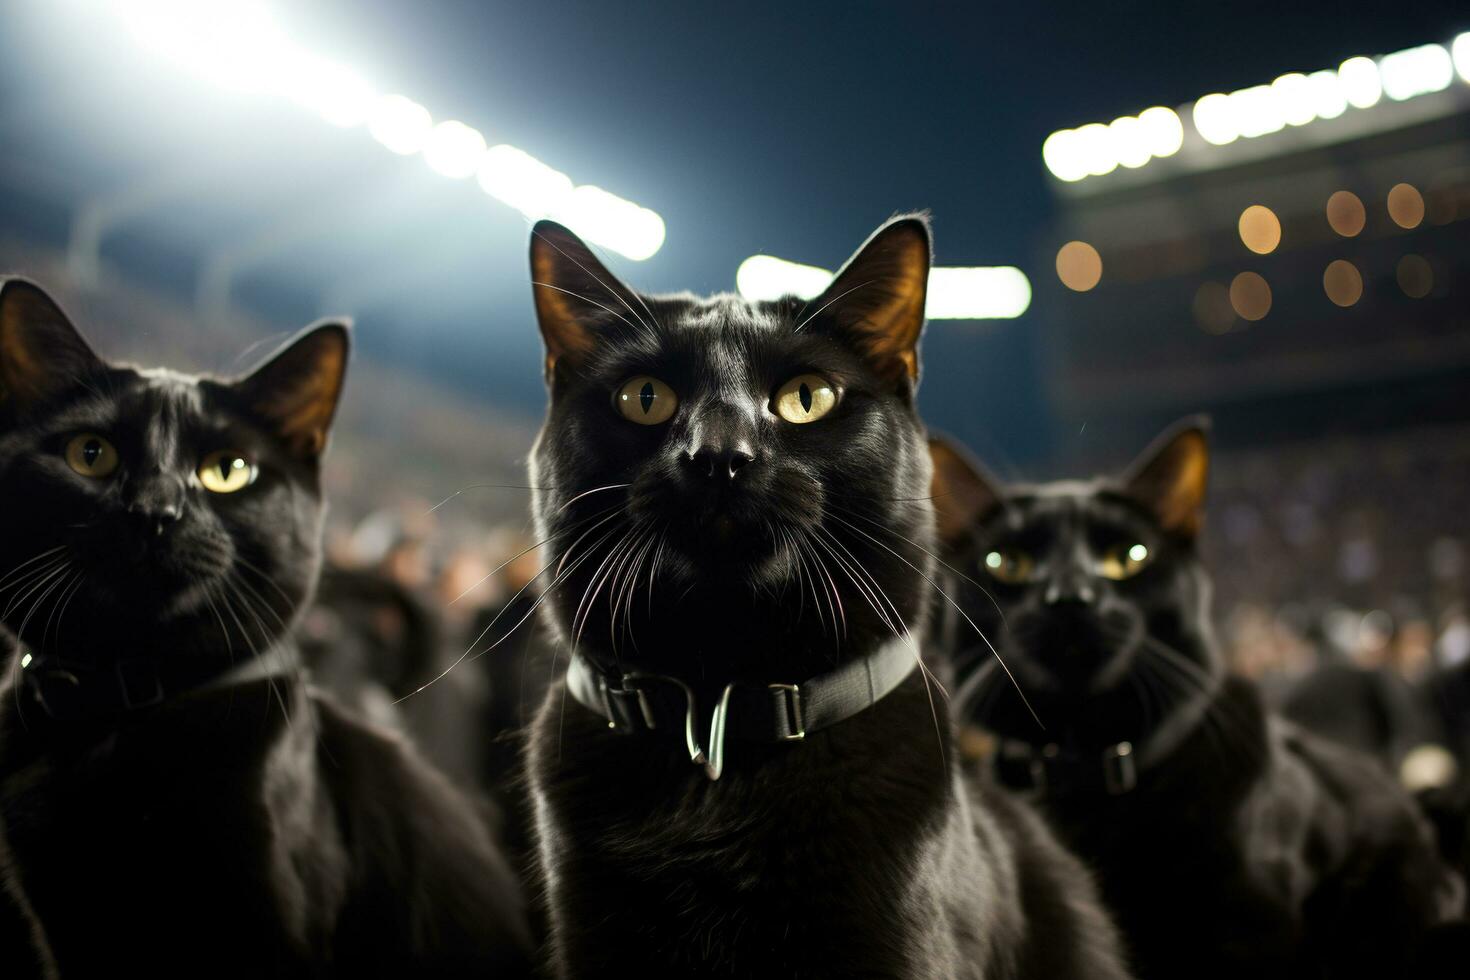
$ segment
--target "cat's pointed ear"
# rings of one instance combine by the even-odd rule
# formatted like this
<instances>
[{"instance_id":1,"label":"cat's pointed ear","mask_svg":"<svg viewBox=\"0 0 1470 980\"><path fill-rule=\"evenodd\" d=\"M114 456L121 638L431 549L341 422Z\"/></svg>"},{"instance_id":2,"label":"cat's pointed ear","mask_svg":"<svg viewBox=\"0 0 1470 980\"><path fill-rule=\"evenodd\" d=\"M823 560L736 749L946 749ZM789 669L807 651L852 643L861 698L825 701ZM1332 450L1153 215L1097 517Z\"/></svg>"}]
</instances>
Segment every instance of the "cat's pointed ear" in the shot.
<instances>
[{"instance_id":1,"label":"cat's pointed ear","mask_svg":"<svg viewBox=\"0 0 1470 980\"><path fill-rule=\"evenodd\" d=\"M536 311L546 350L546 375L549 383L556 363L563 360L574 363L589 352L596 343L595 323L601 319L637 317L634 292L613 276L580 238L564 226L549 220L541 220L533 227L530 252L531 275Z\"/></svg>"},{"instance_id":2,"label":"cat's pointed ear","mask_svg":"<svg viewBox=\"0 0 1470 980\"><path fill-rule=\"evenodd\" d=\"M249 375L235 382L233 387L252 413L266 423L294 454L303 458L315 458L324 451L343 387L350 349L350 320L327 320L303 329Z\"/></svg>"},{"instance_id":3,"label":"cat's pointed ear","mask_svg":"<svg viewBox=\"0 0 1470 980\"><path fill-rule=\"evenodd\" d=\"M0 405L11 403L22 406L44 401L104 370L106 366L81 336L63 311L39 285L22 278L0 278Z\"/></svg>"},{"instance_id":4,"label":"cat's pointed ear","mask_svg":"<svg viewBox=\"0 0 1470 980\"><path fill-rule=\"evenodd\" d=\"M807 308L835 325L857 345L881 376L896 383L905 378L916 382L919 373L918 344L924 324L928 282L931 260L931 239L927 219L917 214L893 218L873 233L865 244L851 257L820 296L810 302Z\"/></svg>"},{"instance_id":5,"label":"cat's pointed ear","mask_svg":"<svg viewBox=\"0 0 1470 980\"><path fill-rule=\"evenodd\" d=\"M930 436L929 449L933 466L931 485L938 534L941 542L948 545L961 541L979 519L1000 504L1003 498L1000 482L992 477L961 447L942 437Z\"/></svg>"},{"instance_id":6,"label":"cat's pointed ear","mask_svg":"<svg viewBox=\"0 0 1470 980\"><path fill-rule=\"evenodd\" d=\"M1178 421L1163 432L1126 470L1123 480L1123 492L1148 510L1165 531L1185 537L1195 537L1202 526L1209 467L1208 437L1210 422L1207 416L1195 416Z\"/></svg>"}]
</instances>

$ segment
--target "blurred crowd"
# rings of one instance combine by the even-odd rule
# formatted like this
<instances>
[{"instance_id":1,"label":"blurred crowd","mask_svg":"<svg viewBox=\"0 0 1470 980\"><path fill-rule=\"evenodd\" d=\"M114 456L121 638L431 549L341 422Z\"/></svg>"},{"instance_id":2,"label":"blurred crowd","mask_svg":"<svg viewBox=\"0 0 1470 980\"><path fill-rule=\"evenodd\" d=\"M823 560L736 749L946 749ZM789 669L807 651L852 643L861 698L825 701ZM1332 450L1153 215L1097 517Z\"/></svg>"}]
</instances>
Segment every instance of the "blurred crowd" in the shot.
<instances>
[{"instance_id":1,"label":"blurred crowd","mask_svg":"<svg viewBox=\"0 0 1470 980\"><path fill-rule=\"evenodd\" d=\"M1414 785L1442 785L1454 760L1415 752L1429 744L1470 759L1470 551L1470 520L1464 515L1464 488L1470 487L1470 426L1454 425L1216 452L1203 554L1215 584L1215 624L1232 668L1256 679L1289 715L1376 754ZM534 424L359 356L356 360L324 477L329 500L328 563L317 606L303 619L302 638L318 678L374 718L413 729L425 749L454 776L481 782L502 771L515 746L509 736L534 709L555 667L528 613L539 593L542 554L530 532L524 460ZM202 327L193 311L145 288L107 280L88 290L72 284L60 254L0 240L0 268L22 269L56 286L66 305L104 355L226 374L244 370L285 335L244 319ZM465 740L462 732L478 728L484 738Z\"/></svg>"}]
</instances>

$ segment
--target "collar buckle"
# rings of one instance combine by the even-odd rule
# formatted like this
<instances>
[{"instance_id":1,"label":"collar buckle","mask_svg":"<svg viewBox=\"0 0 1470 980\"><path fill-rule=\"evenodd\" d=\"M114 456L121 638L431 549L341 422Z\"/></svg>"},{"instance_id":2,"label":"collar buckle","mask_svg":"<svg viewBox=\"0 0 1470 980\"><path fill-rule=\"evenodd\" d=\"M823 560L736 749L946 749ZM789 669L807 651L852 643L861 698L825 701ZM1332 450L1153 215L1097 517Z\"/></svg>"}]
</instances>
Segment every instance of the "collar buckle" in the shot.
<instances>
[{"instance_id":1,"label":"collar buckle","mask_svg":"<svg viewBox=\"0 0 1470 980\"><path fill-rule=\"evenodd\" d=\"M156 662L145 658L119 659L114 667L122 706L124 710L134 710L160 704L164 699L165 693Z\"/></svg>"},{"instance_id":2,"label":"collar buckle","mask_svg":"<svg viewBox=\"0 0 1470 980\"><path fill-rule=\"evenodd\" d=\"M1109 795L1118 796L1132 791L1137 786L1137 771L1132 744L1126 740L1106 748L1103 753L1103 770L1105 786Z\"/></svg>"},{"instance_id":3,"label":"collar buckle","mask_svg":"<svg viewBox=\"0 0 1470 980\"><path fill-rule=\"evenodd\" d=\"M802 706L801 687L797 684L772 683L766 686L774 692L786 692L788 696L781 699L785 703L787 720L791 733L781 736L782 741L799 741L804 739L806 735Z\"/></svg>"}]
</instances>

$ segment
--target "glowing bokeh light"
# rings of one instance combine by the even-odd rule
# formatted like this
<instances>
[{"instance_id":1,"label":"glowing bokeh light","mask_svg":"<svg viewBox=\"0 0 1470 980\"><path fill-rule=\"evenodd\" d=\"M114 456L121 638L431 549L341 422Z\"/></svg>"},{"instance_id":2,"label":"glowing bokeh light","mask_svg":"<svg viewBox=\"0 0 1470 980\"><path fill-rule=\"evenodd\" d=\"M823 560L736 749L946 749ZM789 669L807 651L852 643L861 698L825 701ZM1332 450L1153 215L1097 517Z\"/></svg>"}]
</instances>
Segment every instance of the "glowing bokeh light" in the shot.
<instances>
[{"instance_id":1,"label":"glowing bokeh light","mask_svg":"<svg viewBox=\"0 0 1470 980\"><path fill-rule=\"evenodd\" d=\"M1387 196L1387 208L1391 219L1400 227L1406 229L1413 229L1421 224L1425 215L1425 203L1421 194L1412 184L1400 183L1390 189Z\"/></svg>"},{"instance_id":2,"label":"glowing bokeh light","mask_svg":"<svg viewBox=\"0 0 1470 980\"><path fill-rule=\"evenodd\" d=\"M1361 275L1355 265L1346 260L1338 259L1330 263L1324 272L1323 281L1323 288L1330 301L1340 307L1349 307L1357 303L1363 293L1363 283Z\"/></svg>"},{"instance_id":3,"label":"glowing bokeh light","mask_svg":"<svg viewBox=\"0 0 1470 980\"><path fill-rule=\"evenodd\" d=\"M1280 76L1271 83L1271 90L1277 104L1277 111L1281 119L1287 124L1293 126L1304 126L1317 118L1316 103L1313 82L1303 73L1290 73Z\"/></svg>"},{"instance_id":4,"label":"glowing bokeh light","mask_svg":"<svg viewBox=\"0 0 1470 980\"><path fill-rule=\"evenodd\" d=\"M1446 89L1456 74L1470 83L1470 32L1457 35L1450 45L1426 44L1374 58L1359 56L1347 59L1336 69L1284 73L1268 84L1253 85L1227 93L1210 93L1184 108L1200 138L1209 145L1226 146L1239 140L1265 137L1285 129L1338 118L1350 108L1370 109L1384 100L1404 101ZM1106 126L1094 123L1052 133L1043 144L1043 156L1049 170L1060 180L1073 182L1113 172L1119 166L1134 170L1177 151L1184 143L1183 125L1175 111L1156 106L1134 117L1122 116ZM1179 123L1177 133L1168 130L1166 142L1138 144L1139 134L1150 130L1150 112ZM1111 141L1106 141L1099 129L1111 134Z\"/></svg>"},{"instance_id":5,"label":"glowing bokeh light","mask_svg":"<svg viewBox=\"0 0 1470 980\"><path fill-rule=\"evenodd\" d=\"M1341 82L1345 98L1349 105L1362 109L1369 108L1378 103L1383 93L1381 80L1378 66L1371 58L1359 56L1344 61L1338 68L1338 76Z\"/></svg>"},{"instance_id":6,"label":"glowing bokeh light","mask_svg":"<svg viewBox=\"0 0 1470 980\"><path fill-rule=\"evenodd\" d=\"M450 178L463 179L476 173L486 148L485 139L479 131L461 122L452 120L438 123L429 135L423 149L424 160L435 171Z\"/></svg>"},{"instance_id":7,"label":"glowing bokeh light","mask_svg":"<svg viewBox=\"0 0 1470 980\"><path fill-rule=\"evenodd\" d=\"M1453 41L1451 46L1452 58L1455 70L1463 81L1470 85L1470 32L1466 32L1457 36Z\"/></svg>"},{"instance_id":8,"label":"glowing bokeh light","mask_svg":"<svg viewBox=\"0 0 1470 980\"><path fill-rule=\"evenodd\" d=\"M1261 320L1269 313L1272 302L1272 295L1268 282L1258 273L1247 271L1240 273L1233 279L1229 288L1229 296L1232 307L1241 318L1253 322Z\"/></svg>"},{"instance_id":9,"label":"glowing bokeh light","mask_svg":"<svg viewBox=\"0 0 1470 980\"><path fill-rule=\"evenodd\" d=\"M464 123L449 121L435 126L429 110L406 96L382 93L345 66L306 50L287 36L267 3L257 0L108 0L103 4L144 48L197 77L232 91L276 95L317 115L329 124L342 128L366 127L371 135L392 152L406 156L422 153L432 170L459 180L477 174L485 191L530 217L558 216L598 243L634 259L647 259L661 247L666 231L658 214L595 187L574 188L569 178L514 147L498 146L492 160L482 135Z\"/></svg>"},{"instance_id":10,"label":"glowing bokeh light","mask_svg":"<svg viewBox=\"0 0 1470 980\"><path fill-rule=\"evenodd\" d=\"M479 184L485 192L534 220L556 214L566 207L575 186L569 177L513 146L502 144L488 148L482 156L477 177Z\"/></svg>"},{"instance_id":11,"label":"glowing bokeh light","mask_svg":"<svg viewBox=\"0 0 1470 980\"><path fill-rule=\"evenodd\" d=\"M1326 206L1326 214L1329 225L1339 235L1345 237L1354 237L1362 231L1366 223L1366 211L1360 198L1350 191L1340 190L1331 195Z\"/></svg>"},{"instance_id":12,"label":"glowing bokeh light","mask_svg":"<svg viewBox=\"0 0 1470 980\"><path fill-rule=\"evenodd\" d=\"M1411 298L1417 299L1424 298L1433 290L1434 276L1432 266L1425 257L1415 254L1409 254L1402 257L1396 266L1396 279L1403 292Z\"/></svg>"},{"instance_id":13,"label":"glowing bokeh light","mask_svg":"<svg viewBox=\"0 0 1470 980\"><path fill-rule=\"evenodd\" d=\"M1383 93L1395 102L1446 89L1453 81L1455 70L1450 51L1440 44L1427 44L1386 55L1379 61L1379 69Z\"/></svg>"},{"instance_id":14,"label":"glowing bokeh light","mask_svg":"<svg viewBox=\"0 0 1470 980\"><path fill-rule=\"evenodd\" d=\"M592 242L605 246L635 260L647 259L658 251L665 239L665 226L659 215L593 185L577 186L556 216L575 232Z\"/></svg>"},{"instance_id":15,"label":"glowing bokeh light","mask_svg":"<svg viewBox=\"0 0 1470 980\"><path fill-rule=\"evenodd\" d=\"M1242 212L1238 221L1238 231L1243 244L1250 250L1258 254L1267 254L1275 250L1281 241L1281 226L1278 218L1271 209L1262 205L1251 205Z\"/></svg>"},{"instance_id":16,"label":"glowing bokeh light","mask_svg":"<svg viewBox=\"0 0 1470 980\"><path fill-rule=\"evenodd\" d=\"M1208 333L1219 335L1229 332L1234 324L1236 318L1228 287L1222 283L1214 281L1207 281L1200 286L1196 292L1193 303L1193 311L1197 322L1202 330Z\"/></svg>"},{"instance_id":17,"label":"glowing bokeh light","mask_svg":"<svg viewBox=\"0 0 1470 980\"><path fill-rule=\"evenodd\" d=\"M1093 289L1100 281L1103 269L1101 257L1095 247L1083 241L1070 241L1062 246L1058 251L1055 262L1056 270L1059 280L1068 288L1074 291L1083 292Z\"/></svg>"},{"instance_id":18,"label":"glowing bokeh light","mask_svg":"<svg viewBox=\"0 0 1470 980\"><path fill-rule=\"evenodd\" d=\"M1010 266L993 267L933 267L928 282L926 316L932 319L1009 319L1021 316L1029 307L1033 293L1029 280L1021 270ZM741 263L736 276L737 289L743 298L756 301L766 301L792 295L808 300L818 297L832 281L834 274L828 270L767 255L755 255Z\"/></svg>"}]
</instances>

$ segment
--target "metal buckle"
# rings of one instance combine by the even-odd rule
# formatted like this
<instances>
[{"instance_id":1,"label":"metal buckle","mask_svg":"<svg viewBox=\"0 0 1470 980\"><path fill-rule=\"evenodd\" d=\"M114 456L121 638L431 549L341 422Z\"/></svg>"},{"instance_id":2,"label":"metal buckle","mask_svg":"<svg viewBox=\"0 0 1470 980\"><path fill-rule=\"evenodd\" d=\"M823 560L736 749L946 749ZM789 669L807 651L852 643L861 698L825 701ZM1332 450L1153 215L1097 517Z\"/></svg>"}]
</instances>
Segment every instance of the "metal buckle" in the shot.
<instances>
[{"instance_id":1,"label":"metal buckle","mask_svg":"<svg viewBox=\"0 0 1470 980\"><path fill-rule=\"evenodd\" d=\"M49 716L60 720L73 720L82 717L80 698L81 683L76 674L62 668L46 668L39 671L32 671L28 676L32 678L32 688L36 698Z\"/></svg>"},{"instance_id":2,"label":"metal buckle","mask_svg":"<svg viewBox=\"0 0 1470 980\"><path fill-rule=\"evenodd\" d=\"M766 685L772 690L789 692L789 697L785 699L788 711L788 722L794 734L783 736L784 741L794 741L803 740L805 736L804 719L801 703L801 693L799 685L791 684L774 683Z\"/></svg>"},{"instance_id":3,"label":"metal buckle","mask_svg":"<svg viewBox=\"0 0 1470 980\"><path fill-rule=\"evenodd\" d=\"M633 672L622 675L623 690L637 694L644 720L650 729L656 728L656 718L646 694L637 684L643 681L659 681L675 685L683 693L686 705L685 718L685 731L686 745L692 764L707 765L707 757L695 734L696 718L696 706L695 695L689 686L676 678L663 675L644 674ZM604 680L603 694L606 706L607 691ZM614 717L609 705L608 714L610 719Z\"/></svg>"},{"instance_id":4,"label":"metal buckle","mask_svg":"<svg viewBox=\"0 0 1470 980\"><path fill-rule=\"evenodd\" d=\"M1131 743L1126 740L1103 750L1103 769L1105 785L1109 795L1121 795L1135 789L1137 782L1137 771Z\"/></svg>"},{"instance_id":5,"label":"metal buckle","mask_svg":"<svg viewBox=\"0 0 1470 980\"><path fill-rule=\"evenodd\" d=\"M165 692L155 664L149 660L138 658L117 661L114 667L124 705L128 710L154 706L164 701Z\"/></svg>"}]
</instances>

